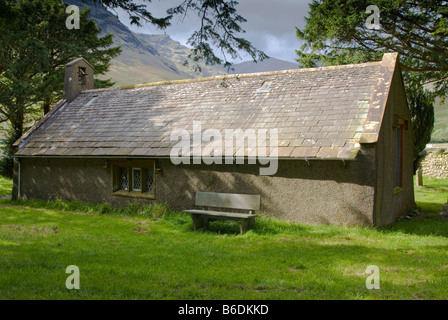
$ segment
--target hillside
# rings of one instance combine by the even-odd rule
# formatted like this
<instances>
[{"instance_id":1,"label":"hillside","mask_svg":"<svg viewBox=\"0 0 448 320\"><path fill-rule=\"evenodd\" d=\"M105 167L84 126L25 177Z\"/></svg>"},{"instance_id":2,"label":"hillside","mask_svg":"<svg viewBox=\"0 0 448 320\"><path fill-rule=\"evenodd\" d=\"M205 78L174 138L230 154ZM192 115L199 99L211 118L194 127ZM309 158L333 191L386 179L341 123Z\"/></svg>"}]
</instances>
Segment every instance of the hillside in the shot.
<instances>
[{"instance_id":1,"label":"hillside","mask_svg":"<svg viewBox=\"0 0 448 320\"><path fill-rule=\"evenodd\" d=\"M274 58L271 58L255 63L252 61L244 62L237 64L233 66L234 71L228 72L231 74L237 74L254 73L263 72L285 70L292 69L296 69L300 66L298 64L278 59Z\"/></svg>"},{"instance_id":2,"label":"hillside","mask_svg":"<svg viewBox=\"0 0 448 320\"><path fill-rule=\"evenodd\" d=\"M121 23L118 18L104 7L100 5L93 6L90 2L91 12L91 19L95 21L102 30L102 34L112 33L114 44L122 48L122 53L112 61L112 65L109 72L106 77L111 78L116 81L116 85L127 85L148 82L192 78L215 75L224 73L220 66L209 67L204 65L202 73L197 73L181 64L187 59L188 51L187 47L182 46L165 35L147 35L134 33ZM76 5L82 8L87 5L79 0L66 0L65 2Z\"/></svg>"},{"instance_id":3,"label":"hillside","mask_svg":"<svg viewBox=\"0 0 448 320\"><path fill-rule=\"evenodd\" d=\"M448 142L448 98L442 105L439 99L435 105L435 118L434 130L432 136L432 142Z\"/></svg>"},{"instance_id":4,"label":"hillside","mask_svg":"<svg viewBox=\"0 0 448 320\"><path fill-rule=\"evenodd\" d=\"M189 60L193 64L192 60L187 58L190 52L189 48L172 39L167 35L134 33L128 28L112 13L102 6L90 3L91 11L91 19L95 21L102 30L102 34L113 33L114 44L122 48L122 53L112 61L111 69L104 78L110 78L114 80L117 86L130 85L142 83L183 79L214 76L227 73L226 69L219 65L209 66L201 64L201 72L194 72L190 66L184 66L184 61ZM298 64L272 58L256 63L251 61L234 64L232 73L250 73L268 71L273 71L297 68ZM87 5L79 0L65 0L65 2L76 5L82 8Z\"/></svg>"}]
</instances>

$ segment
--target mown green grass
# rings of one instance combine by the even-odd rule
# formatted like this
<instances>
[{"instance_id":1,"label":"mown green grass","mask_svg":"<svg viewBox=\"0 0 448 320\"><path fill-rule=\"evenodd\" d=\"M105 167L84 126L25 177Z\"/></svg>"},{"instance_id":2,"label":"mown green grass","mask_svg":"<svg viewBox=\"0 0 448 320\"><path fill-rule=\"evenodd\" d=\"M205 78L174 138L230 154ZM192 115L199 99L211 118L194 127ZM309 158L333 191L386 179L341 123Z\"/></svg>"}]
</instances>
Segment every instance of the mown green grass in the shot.
<instances>
[{"instance_id":1,"label":"mown green grass","mask_svg":"<svg viewBox=\"0 0 448 320\"><path fill-rule=\"evenodd\" d=\"M447 203L448 195L448 180L436 179L432 178L424 177L424 186L421 187L415 186L415 199L420 211L427 213L423 220L427 222L432 222L436 223L438 221L432 218L436 218L441 211L443 204Z\"/></svg>"},{"instance_id":2,"label":"mown green grass","mask_svg":"<svg viewBox=\"0 0 448 320\"><path fill-rule=\"evenodd\" d=\"M0 201L0 298L5 299L447 299L448 292L448 222L437 220L437 212L448 196L448 181L426 179L427 186L416 190L416 198L420 207L411 220L406 219L389 228L373 228L297 225L263 217L258 218L254 229L240 236L238 226L220 222L212 223L209 229L203 232L193 231L190 216L174 212L161 205L147 207L134 205L124 209L78 202L52 201ZM366 267L374 264L380 268L381 290L366 290ZM71 264L80 268L80 290L69 290L65 287L66 269ZM422 209L428 210L428 214L423 214Z\"/></svg>"},{"instance_id":3,"label":"mown green grass","mask_svg":"<svg viewBox=\"0 0 448 320\"><path fill-rule=\"evenodd\" d=\"M12 189L12 180L4 177L0 176L0 197L7 196L11 195Z\"/></svg>"}]
</instances>

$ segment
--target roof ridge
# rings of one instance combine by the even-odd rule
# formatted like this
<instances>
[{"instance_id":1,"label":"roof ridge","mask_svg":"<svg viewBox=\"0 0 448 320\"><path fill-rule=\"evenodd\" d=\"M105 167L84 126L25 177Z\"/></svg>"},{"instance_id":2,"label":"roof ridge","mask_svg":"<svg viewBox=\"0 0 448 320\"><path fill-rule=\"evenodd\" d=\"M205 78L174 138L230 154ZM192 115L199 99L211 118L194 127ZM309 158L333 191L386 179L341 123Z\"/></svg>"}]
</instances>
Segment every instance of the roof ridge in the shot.
<instances>
[{"instance_id":1,"label":"roof ridge","mask_svg":"<svg viewBox=\"0 0 448 320\"><path fill-rule=\"evenodd\" d=\"M315 72L324 70L345 69L357 67L362 67L374 65L380 65L382 61L376 61L370 62L356 64L352 64L329 66L311 68L307 68L289 69L277 71L271 71L254 73L238 74L222 75L207 77L188 79L173 80L154 82L124 86L108 88L104 88L84 90L83 93L94 92L104 92L118 90L135 89L149 87L180 84L202 82L216 80L220 80L246 78L263 76L287 74L293 74L307 72Z\"/></svg>"}]
</instances>

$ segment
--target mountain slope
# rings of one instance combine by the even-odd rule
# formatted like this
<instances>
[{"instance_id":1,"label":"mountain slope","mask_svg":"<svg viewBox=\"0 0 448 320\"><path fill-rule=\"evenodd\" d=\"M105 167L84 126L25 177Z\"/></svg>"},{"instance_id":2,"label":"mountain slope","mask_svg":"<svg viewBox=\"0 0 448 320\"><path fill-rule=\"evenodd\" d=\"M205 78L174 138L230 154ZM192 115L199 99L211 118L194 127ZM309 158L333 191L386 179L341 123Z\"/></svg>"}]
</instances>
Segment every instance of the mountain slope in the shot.
<instances>
[{"instance_id":1,"label":"mountain slope","mask_svg":"<svg viewBox=\"0 0 448 320\"><path fill-rule=\"evenodd\" d=\"M128 85L140 83L191 78L223 74L222 68L219 66L212 67L204 66L202 73L197 73L181 64L187 59L188 52L188 48L180 45L178 42L174 41L165 35L154 35L138 34L134 33L121 23L117 17L101 5L95 5L89 3L87 4L91 9L90 16L102 30L102 34L113 33L113 37L114 45L122 47L122 53L112 61L112 65L109 72L105 78L111 78L116 81L116 85ZM66 3L73 4L83 8L87 5L79 0L65 0Z\"/></svg>"},{"instance_id":2,"label":"mountain slope","mask_svg":"<svg viewBox=\"0 0 448 320\"><path fill-rule=\"evenodd\" d=\"M276 71L292 69L296 69L300 66L298 64L278 59L274 58L270 58L256 63L252 61L243 62L238 64L233 65L233 70L229 74L235 74L256 73L261 72Z\"/></svg>"},{"instance_id":3,"label":"mountain slope","mask_svg":"<svg viewBox=\"0 0 448 320\"><path fill-rule=\"evenodd\" d=\"M220 65L212 66L201 64L201 72L194 72L191 67L182 65L187 59L192 66L193 61L187 58L190 52L189 48L171 39L168 35L135 33L121 23L116 16L101 5L93 5L91 2L87 4L91 9L91 19L95 21L102 30L102 35L112 33L114 44L122 48L122 53L112 61L110 70L104 78L110 78L116 82L116 86L130 85L142 83L204 77L226 74L227 70ZM238 74L281 70L297 68L297 64L273 58L256 63L251 61L234 64L232 74ZM83 8L86 4L80 0L65 0L65 2Z\"/></svg>"},{"instance_id":4,"label":"mountain slope","mask_svg":"<svg viewBox=\"0 0 448 320\"><path fill-rule=\"evenodd\" d=\"M435 115L435 119L434 128L431 141L434 142L448 142L448 99L443 105L438 99L434 106Z\"/></svg>"}]
</instances>

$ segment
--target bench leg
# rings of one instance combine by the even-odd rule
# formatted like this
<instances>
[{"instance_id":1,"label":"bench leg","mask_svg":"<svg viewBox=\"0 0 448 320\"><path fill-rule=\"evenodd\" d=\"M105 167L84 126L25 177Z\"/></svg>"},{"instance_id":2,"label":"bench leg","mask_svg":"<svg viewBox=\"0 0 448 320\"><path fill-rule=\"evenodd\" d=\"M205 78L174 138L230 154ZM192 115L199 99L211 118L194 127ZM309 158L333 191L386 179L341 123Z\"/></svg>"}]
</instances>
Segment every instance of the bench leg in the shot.
<instances>
[{"instance_id":1,"label":"bench leg","mask_svg":"<svg viewBox=\"0 0 448 320\"><path fill-rule=\"evenodd\" d=\"M203 217L203 227L205 228L209 226L209 218L205 217Z\"/></svg>"},{"instance_id":2,"label":"bench leg","mask_svg":"<svg viewBox=\"0 0 448 320\"><path fill-rule=\"evenodd\" d=\"M255 225L255 217L251 217L247 220L249 220L249 224L248 228L250 229L254 227Z\"/></svg>"},{"instance_id":3,"label":"bench leg","mask_svg":"<svg viewBox=\"0 0 448 320\"><path fill-rule=\"evenodd\" d=\"M247 230L249 226L249 222L248 219L241 219L240 222L240 234L244 234L246 230Z\"/></svg>"},{"instance_id":4,"label":"bench leg","mask_svg":"<svg viewBox=\"0 0 448 320\"><path fill-rule=\"evenodd\" d=\"M202 229L204 226L204 220L202 216L200 215L191 214L192 220L193 220L194 230Z\"/></svg>"},{"instance_id":5,"label":"bench leg","mask_svg":"<svg viewBox=\"0 0 448 320\"><path fill-rule=\"evenodd\" d=\"M254 227L255 223L255 217L251 217L249 218L241 219L240 222L240 233L242 234L253 227Z\"/></svg>"}]
</instances>

